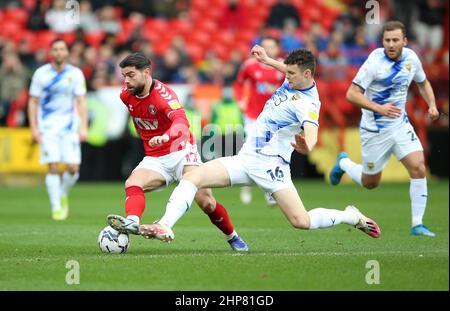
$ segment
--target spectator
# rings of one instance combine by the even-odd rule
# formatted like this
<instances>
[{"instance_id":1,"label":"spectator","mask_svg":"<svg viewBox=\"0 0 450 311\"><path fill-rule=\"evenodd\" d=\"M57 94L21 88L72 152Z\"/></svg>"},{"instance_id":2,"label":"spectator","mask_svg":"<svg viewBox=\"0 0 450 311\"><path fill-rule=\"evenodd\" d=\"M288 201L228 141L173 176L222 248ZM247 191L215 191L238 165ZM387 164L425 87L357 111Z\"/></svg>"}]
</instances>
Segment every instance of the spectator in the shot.
<instances>
[{"instance_id":1,"label":"spectator","mask_svg":"<svg viewBox=\"0 0 450 311\"><path fill-rule=\"evenodd\" d=\"M348 64L354 66L360 67L366 60L369 53L369 46L366 41L364 28L361 26L357 28L356 33L355 44L343 44L342 49L343 54Z\"/></svg>"},{"instance_id":2,"label":"spectator","mask_svg":"<svg viewBox=\"0 0 450 311\"><path fill-rule=\"evenodd\" d=\"M275 4L270 8L270 12L266 24L269 28L270 27L281 29L284 27L284 24L287 19L293 19L298 27L301 27L301 23L300 18L298 14L298 10L295 6L290 3L290 0L278 0L276 4Z\"/></svg>"},{"instance_id":3,"label":"spectator","mask_svg":"<svg viewBox=\"0 0 450 311\"><path fill-rule=\"evenodd\" d=\"M172 39L171 43L171 47L175 49L179 54L181 59L181 63L184 67L191 64L191 60L189 56L186 51L186 44L183 37L180 35L175 35Z\"/></svg>"},{"instance_id":4,"label":"spectator","mask_svg":"<svg viewBox=\"0 0 450 311\"><path fill-rule=\"evenodd\" d=\"M215 158L236 155L242 145L242 139L238 139L243 137L243 115L234 97L233 90L231 87L224 87L223 92L222 99L213 103L213 106L211 116L211 123L217 125L213 129L216 135L216 139L220 137L220 140L215 142L211 151L214 152Z\"/></svg>"},{"instance_id":5,"label":"spectator","mask_svg":"<svg viewBox=\"0 0 450 311\"><path fill-rule=\"evenodd\" d=\"M25 68L16 54L17 53L8 53L3 55L2 64L0 68L0 124L4 126L12 103L20 91L24 89L28 86L30 78L30 72Z\"/></svg>"},{"instance_id":6,"label":"spectator","mask_svg":"<svg viewBox=\"0 0 450 311\"><path fill-rule=\"evenodd\" d=\"M304 48L305 44L300 40L296 33L297 29L295 21L291 19L287 19L285 22L281 36L280 41L281 47L284 52L289 53L295 49Z\"/></svg>"},{"instance_id":7,"label":"spectator","mask_svg":"<svg viewBox=\"0 0 450 311\"><path fill-rule=\"evenodd\" d=\"M65 0L54 0L52 8L46 12L45 17L45 21L51 30L57 33L65 33L74 31L78 26L76 23L68 21L67 12L65 5Z\"/></svg>"},{"instance_id":8,"label":"spectator","mask_svg":"<svg viewBox=\"0 0 450 311\"><path fill-rule=\"evenodd\" d=\"M242 3L239 2L239 0L228 0L227 4L224 8L221 15L219 22L219 28L227 30L232 30L236 31L240 29L244 26L246 15L245 8Z\"/></svg>"},{"instance_id":9,"label":"spectator","mask_svg":"<svg viewBox=\"0 0 450 311\"><path fill-rule=\"evenodd\" d=\"M129 17L132 13L137 12L141 13L147 17L155 17L156 13L154 7L154 1L131 0L118 0L117 2L122 9L123 7L123 13L124 17Z\"/></svg>"},{"instance_id":10,"label":"spectator","mask_svg":"<svg viewBox=\"0 0 450 311\"><path fill-rule=\"evenodd\" d=\"M87 0L84 0L80 2L80 26L83 31L88 33L91 32L96 32L100 30L101 29L96 14L93 12L91 3Z\"/></svg>"},{"instance_id":11,"label":"spectator","mask_svg":"<svg viewBox=\"0 0 450 311\"><path fill-rule=\"evenodd\" d=\"M107 33L114 34L118 34L121 30L121 26L120 22L116 19L115 14L114 7L110 5L108 5L99 10L99 21L101 30L102 30Z\"/></svg>"},{"instance_id":12,"label":"spectator","mask_svg":"<svg viewBox=\"0 0 450 311\"><path fill-rule=\"evenodd\" d=\"M309 39L313 42L316 47L318 51L325 51L328 45L328 39L323 28L321 23L316 21L311 24L311 26L308 36L309 34Z\"/></svg>"},{"instance_id":13,"label":"spectator","mask_svg":"<svg viewBox=\"0 0 450 311\"><path fill-rule=\"evenodd\" d=\"M22 64L31 71L33 72L37 67L36 68L36 63L34 53L31 52L29 39L28 41L24 39L20 41L18 49L18 55Z\"/></svg>"},{"instance_id":14,"label":"spectator","mask_svg":"<svg viewBox=\"0 0 450 311\"><path fill-rule=\"evenodd\" d=\"M333 27L333 31L340 31L343 35L343 42L346 44L355 44L356 28L362 24L362 20L361 7L357 4L353 4L349 7L349 11L339 16L336 20Z\"/></svg>"},{"instance_id":15,"label":"spectator","mask_svg":"<svg viewBox=\"0 0 450 311\"><path fill-rule=\"evenodd\" d=\"M445 11L443 1L439 0L421 0L418 4L418 8L419 14L418 19L415 23L414 28L417 39L419 44L423 47L427 47L433 50L437 50L441 48L443 43L443 24Z\"/></svg>"},{"instance_id":16,"label":"spectator","mask_svg":"<svg viewBox=\"0 0 450 311\"><path fill-rule=\"evenodd\" d=\"M151 1L153 4L156 17L164 18L169 19L178 17L179 11L177 7L177 1L179 0L160 0L158 1ZM148 2L146 0L146 6Z\"/></svg>"},{"instance_id":17,"label":"spectator","mask_svg":"<svg viewBox=\"0 0 450 311\"><path fill-rule=\"evenodd\" d=\"M86 47L85 43L82 41L76 41L71 45L70 49L70 53L68 63L80 68L82 67L83 55L84 51Z\"/></svg>"},{"instance_id":18,"label":"spectator","mask_svg":"<svg viewBox=\"0 0 450 311\"><path fill-rule=\"evenodd\" d=\"M34 8L30 13L27 28L31 30L44 30L48 29L48 27L46 23L45 16L49 8L49 4L48 2L40 1L36 1Z\"/></svg>"},{"instance_id":19,"label":"spectator","mask_svg":"<svg viewBox=\"0 0 450 311\"><path fill-rule=\"evenodd\" d=\"M319 53L318 62L322 71L321 78L332 79L337 79L341 80L346 78L346 71L342 68L348 64L342 52L342 34L338 31L333 32L329 42L326 50Z\"/></svg>"},{"instance_id":20,"label":"spectator","mask_svg":"<svg viewBox=\"0 0 450 311\"><path fill-rule=\"evenodd\" d=\"M172 82L172 83L176 82L180 83L185 82L181 70L182 68L180 55L177 50L173 48L169 48L164 54L161 60L156 67L155 74L154 74L157 79L166 83Z\"/></svg>"}]
</instances>

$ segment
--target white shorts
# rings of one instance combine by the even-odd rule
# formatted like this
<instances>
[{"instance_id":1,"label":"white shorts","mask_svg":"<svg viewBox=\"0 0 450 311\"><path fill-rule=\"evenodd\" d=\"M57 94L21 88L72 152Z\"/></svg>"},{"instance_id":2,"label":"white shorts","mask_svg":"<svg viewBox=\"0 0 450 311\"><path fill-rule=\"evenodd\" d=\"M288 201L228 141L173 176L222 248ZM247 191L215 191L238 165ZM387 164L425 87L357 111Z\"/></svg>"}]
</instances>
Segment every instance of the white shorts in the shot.
<instances>
[{"instance_id":1,"label":"white shorts","mask_svg":"<svg viewBox=\"0 0 450 311\"><path fill-rule=\"evenodd\" d=\"M387 163L391 155L394 154L399 161L409 154L416 151L424 151L420 141L417 136L412 125L409 123L403 123L402 126L391 129L378 133L370 132L363 129L360 130L362 150L362 157L363 173L369 175L377 174L381 171Z\"/></svg>"},{"instance_id":2,"label":"white shorts","mask_svg":"<svg viewBox=\"0 0 450 311\"><path fill-rule=\"evenodd\" d=\"M200 155L197 150L197 146L195 145L188 144L185 149L172 153L163 156L157 157L146 156L138 165L133 171L142 168L151 170L156 172L162 175L166 182L166 186L175 181L181 180L183 173L184 167L189 165L198 166L202 164Z\"/></svg>"},{"instance_id":3,"label":"white shorts","mask_svg":"<svg viewBox=\"0 0 450 311\"><path fill-rule=\"evenodd\" d=\"M223 164L228 172L230 178L231 186L243 186L256 184L265 192L270 195L282 189L291 188L295 189L291 179L290 166L279 157L277 156L269 156L253 153L240 153L235 156L219 158L218 160Z\"/></svg>"},{"instance_id":4,"label":"white shorts","mask_svg":"<svg viewBox=\"0 0 450 311\"><path fill-rule=\"evenodd\" d=\"M256 119L251 119L246 116L244 118L244 127L245 137L247 137L253 133L256 123Z\"/></svg>"},{"instance_id":5,"label":"white shorts","mask_svg":"<svg viewBox=\"0 0 450 311\"><path fill-rule=\"evenodd\" d=\"M41 164L54 163L81 164L81 150L79 138L79 134L76 132L72 132L64 135L56 134L49 134L43 133L41 137L40 152L40 160Z\"/></svg>"}]
</instances>

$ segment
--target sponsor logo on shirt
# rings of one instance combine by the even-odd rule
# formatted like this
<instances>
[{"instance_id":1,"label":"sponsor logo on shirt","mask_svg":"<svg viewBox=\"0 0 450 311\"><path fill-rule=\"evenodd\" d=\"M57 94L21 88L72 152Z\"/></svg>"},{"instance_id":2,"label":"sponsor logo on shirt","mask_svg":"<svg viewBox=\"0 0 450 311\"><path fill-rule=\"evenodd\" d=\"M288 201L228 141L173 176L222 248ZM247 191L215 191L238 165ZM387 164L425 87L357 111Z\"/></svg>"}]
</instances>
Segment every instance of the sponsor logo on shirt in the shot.
<instances>
[{"instance_id":1,"label":"sponsor logo on shirt","mask_svg":"<svg viewBox=\"0 0 450 311\"><path fill-rule=\"evenodd\" d=\"M181 108L181 104L178 102L179 101L175 99L170 101L169 100L168 105L174 110L179 109Z\"/></svg>"}]
</instances>

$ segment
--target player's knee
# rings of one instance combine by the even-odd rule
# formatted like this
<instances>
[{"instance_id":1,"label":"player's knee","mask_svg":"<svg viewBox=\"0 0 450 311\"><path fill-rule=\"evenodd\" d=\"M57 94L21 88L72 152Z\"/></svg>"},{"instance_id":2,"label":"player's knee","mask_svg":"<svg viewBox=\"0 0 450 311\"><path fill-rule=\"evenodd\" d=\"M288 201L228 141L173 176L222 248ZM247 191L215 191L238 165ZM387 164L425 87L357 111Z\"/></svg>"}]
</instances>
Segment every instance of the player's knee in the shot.
<instances>
[{"instance_id":1,"label":"player's knee","mask_svg":"<svg viewBox=\"0 0 450 311\"><path fill-rule=\"evenodd\" d=\"M310 225L310 221L308 217L304 217L292 216L288 219L293 227L297 229L302 229L304 230L309 229Z\"/></svg>"},{"instance_id":2,"label":"player's knee","mask_svg":"<svg viewBox=\"0 0 450 311\"><path fill-rule=\"evenodd\" d=\"M135 179L133 178L128 178L125 182L125 188L131 187L133 186L137 186L142 188L144 186Z\"/></svg>"},{"instance_id":3,"label":"player's knee","mask_svg":"<svg viewBox=\"0 0 450 311\"><path fill-rule=\"evenodd\" d=\"M377 187L379 183L375 181L367 181L363 183L363 185L366 189L370 190L375 188Z\"/></svg>"},{"instance_id":4,"label":"player's knee","mask_svg":"<svg viewBox=\"0 0 450 311\"><path fill-rule=\"evenodd\" d=\"M378 187L379 182L376 180L363 180L363 183L362 183L364 187L365 188L370 190L375 188Z\"/></svg>"},{"instance_id":5,"label":"player's knee","mask_svg":"<svg viewBox=\"0 0 450 311\"><path fill-rule=\"evenodd\" d=\"M426 176L426 169L424 161L421 161L419 162L411 167L410 166L409 172L411 177L414 178L425 178Z\"/></svg>"},{"instance_id":6,"label":"player's knee","mask_svg":"<svg viewBox=\"0 0 450 311\"><path fill-rule=\"evenodd\" d=\"M190 182L197 186L197 188L200 188L200 184L201 180L199 179L198 174L195 173L195 169L194 171L191 171L187 172L184 174L182 179Z\"/></svg>"},{"instance_id":7,"label":"player's knee","mask_svg":"<svg viewBox=\"0 0 450 311\"><path fill-rule=\"evenodd\" d=\"M48 173L51 174L59 174L59 172L58 165L49 165Z\"/></svg>"},{"instance_id":8,"label":"player's knee","mask_svg":"<svg viewBox=\"0 0 450 311\"><path fill-rule=\"evenodd\" d=\"M195 200L198 205L204 212L208 214L214 211L214 210L216 203L214 199L211 194L205 191L205 192L200 193L199 192L195 198Z\"/></svg>"},{"instance_id":9,"label":"player's knee","mask_svg":"<svg viewBox=\"0 0 450 311\"><path fill-rule=\"evenodd\" d=\"M67 172L68 172L72 175L74 175L78 173L79 171L79 166L68 166L67 168Z\"/></svg>"}]
</instances>

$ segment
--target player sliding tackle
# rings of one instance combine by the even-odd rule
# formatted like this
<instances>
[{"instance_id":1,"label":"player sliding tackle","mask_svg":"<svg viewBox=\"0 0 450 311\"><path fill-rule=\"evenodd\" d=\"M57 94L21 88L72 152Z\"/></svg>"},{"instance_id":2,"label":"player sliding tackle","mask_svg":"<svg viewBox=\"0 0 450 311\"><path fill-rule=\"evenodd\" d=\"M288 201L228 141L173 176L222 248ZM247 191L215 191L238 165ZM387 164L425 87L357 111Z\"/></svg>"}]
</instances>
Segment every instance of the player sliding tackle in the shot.
<instances>
[{"instance_id":1,"label":"player sliding tackle","mask_svg":"<svg viewBox=\"0 0 450 311\"><path fill-rule=\"evenodd\" d=\"M143 53L132 53L119 63L125 84L120 96L133 119L135 127L143 142L146 156L133 171L125 183L125 208L126 218L119 215L108 215L108 225L121 232L139 234L139 222L146 206L144 192L148 192L165 187L172 182L180 180L182 175L194 169L201 164L200 156L197 151L194 139L189 129L189 125L183 108L180 104L174 91L167 86L151 76L151 62ZM237 234L232 224L225 207L215 200L210 189L201 189L192 196L199 206L209 217L212 223L224 233L231 248L236 251L248 251L247 245Z\"/></svg>"},{"instance_id":2,"label":"player sliding tackle","mask_svg":"<svg viewBox=\"0 0 450 311\"><path fill-rule=\"evenodd\" d=\"M167 205L165 214L158 223L140 226L140 232L144 237L170 241L175 236L171 228L186 211L186 206L190 206L198 190L205 188L255 184L272 195L291 224L297 229L309 229L326 228L341 224L352 225L375 238L380 236L380 229L374 221L366 217L354 206L347 206L344 211L332 209L318 208L307 211L304 206L291 180L289 162L293 149L303 154L308 154L314 147L317 141L320 101L314 80L315 60L313 55L309 50L301 49L290 53L283 63L268 57L264 49L256 44L251 51L258 61L273 67L286 74L286 80L275 92L265 105L264 109L257 119L255 128L249 135L238 156L220 158L206 163L194 170L187 172L173 192Z\"/></svg>"}]
</instances>

